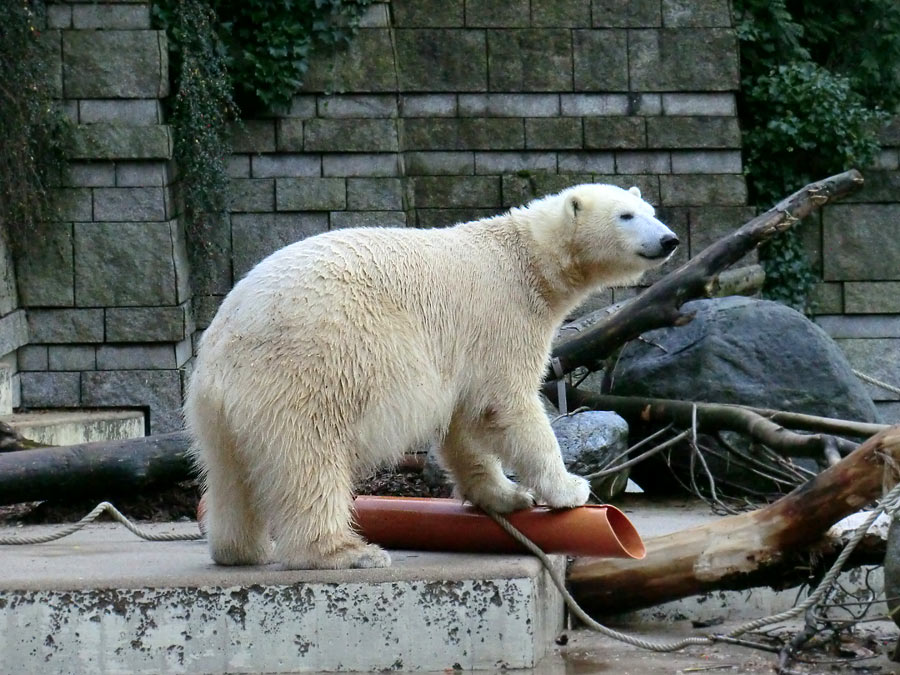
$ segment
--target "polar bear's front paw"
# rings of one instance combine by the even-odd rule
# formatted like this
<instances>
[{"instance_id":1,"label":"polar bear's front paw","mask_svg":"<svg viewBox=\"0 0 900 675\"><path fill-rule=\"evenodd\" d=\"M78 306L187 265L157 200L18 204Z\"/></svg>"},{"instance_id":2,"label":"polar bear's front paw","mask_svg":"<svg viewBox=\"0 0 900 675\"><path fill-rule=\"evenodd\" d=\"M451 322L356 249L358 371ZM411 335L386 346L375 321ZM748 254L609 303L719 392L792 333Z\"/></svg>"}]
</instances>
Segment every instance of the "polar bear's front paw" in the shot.
<instances>
[{"instance_id":1,"label":"polar bear's front paw","mask_svg":"<svg viewBox=\"0 0 900 675\"><path fill-rule=\"evenodd\" d=\"M503 514L533 507L535 503L535 497L529 490L509 480L508 484L497 485L489 484L480 484L463 491L457 488L457 495L484 510Z\"/></svg>"},{"instance_id":2,"label":"polar bear's front paw","mask_svg":"<svg viewBox=\"0 0 900 675\"><path fill-rule=\"evenodd\" d=\"M585 478L572 474L566 474L562 481L554 485L548 490L541 491L541 495L548 506L555 508L570 508L585 505L590 495L590 484Z\"/></svg>"}]
</instances>

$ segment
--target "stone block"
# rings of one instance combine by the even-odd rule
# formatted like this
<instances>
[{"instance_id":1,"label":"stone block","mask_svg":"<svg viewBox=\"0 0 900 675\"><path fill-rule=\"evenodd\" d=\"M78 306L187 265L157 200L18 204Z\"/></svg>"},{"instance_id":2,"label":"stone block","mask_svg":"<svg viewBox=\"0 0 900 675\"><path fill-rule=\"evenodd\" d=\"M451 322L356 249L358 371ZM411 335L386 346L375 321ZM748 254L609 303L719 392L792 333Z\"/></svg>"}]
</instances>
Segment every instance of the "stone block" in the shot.
<instances>
[{"instance_id":1,"label":"stone block","mask_svg":"<svg viewBox=\"0 0 900 675\"><path fill-rule=\"evenodd\" d=\"M169 94L168 61L168 50L164 31L141 30L137 31L106 30L102 31L65 31L62 37L64 94L66 98L117 98L152 99L163 98Z\"/></svg>"},{"instance_id":2,"label":"stone block","mask_svg":"<svg viewBox=\"0 0 900 675\"><path fill-rule=\"evenodd\" d=\"M162 124L163 119L160 101L151 99L97 100L85 99L78 101L79 116L78 121L82 124L106 123L137 126Z\"/></svg>"},{"instance_id":3,"label":"stone block","mask_svg":"<svg viewBox=\"0 0 900 675\"><path fill-rule=\"evenodd\" d=\"M900 194L900 172L892 171L881 171L871 170L865 172L865 183L862 189L844 199L843 204L877 202L896 203L898 194Z\"/></svg>"},{"instance_id":4,"label":"stone block","mask_svg":"<svg viewBox=\"0 0 900 675\"><path fill-rule=\"evenodd\" d=\"M74 187L111 187L116 185L116 173L115 164L108 162L70 162L67 168L66 185Z\"/></svg>"},{"instance_id":5,"label":"stone block","mask_svg":"<svg viewBox=\"0 0 900 675\"><path fill-rule=\"evenodd\" d=\"M530 5L529 0L467 0L465 10L465 23L467 27L474 28L496 27L501 28L519 28L528 27L530 22Z\"/></svg>"},{"instance_id":6,"label":"stone block","mask_svg":"<svg viewBox=\"0 0 900 675\"><path fill-rule=\"evenodd\" d=\"M407 227L407 221L405 211L337 211L330 214L330 230L359 227Z\"/></svg>"},{"instance_id":7,"label":"stone block","mask_svg":"<svg viewBox=\"0 0 900 675\"><path fill-rule=\"evenodd\" d=\"M526 149L581 149L584 145L581 120L577 118L534 118L525 120L525 129Z\"/></svg>"},{"instance_id":8,"label":"stone block","mask_svg":"<svg viewBox=\"0 0 900 675\"><path fill-rule=\"evenodd\" d=\"M0 356L4 356L8 355L24 345L29 341L27 318L24 310L16 310L0 318Z\"/></svg>"},{"instance_id":9,"label":"stone block","mask_svg":"<svg viewBox=\"0 0 900 675\"><path fill-rule=\"evenodd\" d=\"M400 102L400 114L404 117L455 117L457 113L457 96L453 94L413 94L402 96Z\"/></svg>"},{"instance_id":10,"label":"stone block","mask_svg":"<svg viewBox=\"0 0 900 675\"><path fill-rule=\"evenodd\" d=\"M277 155L251 155L251 175L255 178L289 177L302 176L320 176L322 168L322 158L318 155L296 154L281 154Z\"/></svg>"},{"instance_id":11,"label":"stone block","mask_svg":"<svg viewBox=\"0 0 900 675\"><path fill-rule=\"evenodd\" d=\"M489 30L487 40L489 87L491 91L551 91L570 90L572 86L572 38L569 29ZM471 73L472 64L466 64Z\"/></svg>"},{"instance_id":12,"label":"stone block","mask_svg":"<svg viewBox=\"0 0 900 675\"><path fill-rule=\"evenodd\" d=\"M844 315L816 315L815 322L833 338L859 338L863 339L876 338L896 338L900 333L900 316L884 315L864 315L860 316Z\"/></svg>"},{"instance_id":13,"label":"stone block","mask_svg":"<svg viewBox=\"0 0 900 675\"><path fill-rule=\"evenodd\" d=\"M895 262L900 259L900 239L896 235L897 224L900 220L900 204L839 204L827 206L823 214L824 280L845 281L881 281L900 280L900 267Z\"/></svg>"},{"instance_id":14,"label":"stone block","mask_svg":"<svg viewBox=\"0 0 900 675\"><path fill-rule=\"evenodd\" d=\"M690 117L685 116L677 117L666 116L647 119L647 136L648 146L652 148L741 148L741 136L737 118L704 116Z\"/></svg>"},{"instance_id":15,"label":"stone block","mask_svg":"<svg viewBox=\"0 0 900 675\"><path fill-rule=\"evenodd\" d=\"M708 175L666 175L660 176L660 187L662 204L676 206L731 205L745 205L747 201L747 189L743 175L727 174L720 175L714 174Z\"/></svg>"},{"instance_id":16,"label":"stone block","mask_svg":"<svg viewBox=\"0 0 900 675\"><path fill-rule=\"evenodd\" d=\"M629 114L629 99L627 95L621 94L562 94L560 98L561 112L564 116L622 116Z\"/></svg>"},{"instance_id":17,"label":"stone block","mask_svg":"<svg viewBox=\"0 0 900 675\"><path fill-rule=\"evenodd\" d=\"M97 348L93 345L50 345L48 349L48 357L49 371L73 371L94 370L96 366L96 356Z\"/></svg>"},{"instance_id":18,"label":"stone block","mask_svg":"<svg viewBox=\"0 0 900 675\"><path fill-rule=\"evenodd\" d=\"M261 120L244 120L232 126L232 148L233 152L261 153L276 152L275 120L263 119Z\"/></svg>"},{"instance_id":19,"label":"stone block","mask_svg":"<svg viewBox=\"0 0 900 675\"><path fill-rule=\"evenodd\" d=\"M584 147L588 149L639 149L647 147L646 119L642 117L592 117L584 120Z\"/></svg>"},{"instance_id":20,"label":"stone block","mask_svg":"<svg viewBox=\"0 0 900 675\"><path fill-rule=\"evenodd\" d=\"M483 91L487 90L487 46L484 32L479 30L461 30L399 29L395 31L400 85L401 91L452 92Z\"/></svg>"},{"instance_id":21,"label":"stone block","mask_svg":"<svg viewBox=\"0 0 900 675\"><path fill-rule=\"evenodd\" d=\"M900 365L900 338L893 338L845 339L835 339L853 368L869 376L894 386L900 386L900 377L898 377L898 365ZM863 382L873 400L900 400L900 396L876 385Z\"/></svg>"},{"instance_id":22,"label":"stone block","mask_svg":"<svg viewBox=\"0 0 900 675\"><path fill-rule=\"evenodd\" d=\"M663 93L662 98L662 104L663 114L672 116L685 115L733 116L737 115L735 97L734 93Z\"/></svg>"},{"instance_id":23,"label":"stone block","mask_svg":"<svg viewBox=\"0 0 900 675\"><path fill-rule=\"evenodd\" d=\"M74 29L135 30L147 29L151 27L149 3L133 4L98 4L78 4L73 6L73 25Z\"/></svg>"},{"instance_id":24,"label":"stone block","mask_svg":"<svg viewBox=\"0 0 900 675\"><path fill-rule=\"evenodd\" d=\"M532 25L536 27L585 27L591 25L591 5L590 0L531 0L531 13Z\"/></svg>"},{"instance_id":25,"label":"stone block","mask_svg":"<svg viewBox=\"0 0 900 675\"><path fill-rule=\"evenodd\" d=\"M328 230L328 215L324 213L309 214L297 213L293 214L235 214L232 218L232 237L234 278L235 282L246 274L254 265L273 252L287 245L308 237Z\"/></svg>"},{"instance_id":26,"label":"stone block","mask_svg":"<svg viewBox=\"0 0 900 675\"><path fill-rule=\"evenodd\" d=\"M524 123L522 119L504 118L478 118L445 119L441 118L419 118L403 120L404 140L405 150L491 150L520 149L524 148Z\"/></svg>"},{"instance_id":27,"label":"stone block","mask_svg":"<svg viewBox=\"0 0 900 675\"><path fill-rule=\"evenodd\" d=\"M458 99L460 117L554 117L560 114L559 94L522 94L496 93L494 94L460 94Z\"/></svg>"},{"instance_id":28,"label":"stone block","mask_svg":"<svg viewBox=\"0 0 900 675\"><path fill-rule=\"evenodd\" d=\"M814 285L810 294L810 302L812 310L815 314L839 314L844 311L843 294L843 284L836 282L821 282Z\"/></svg>"},{"instance_id":29,"label":"stone block","mask_svg":"<svg viewBox=\"0 0 900 675\"><path fill-rule=\"evenodd\" d=\"M367 92L395 92L397 88L397 75L394 62L394 53L389 28L365 28L359 30L352 40L340 49L320 51L311 57L302 88L305 92L349 91L362 93ZM398 49L401 41L398 30ZM403 51L399 60L403 61Z\"/></svg>"},{"instance_id":30,"label":"stone block","mask_svg":"<svg viewBox=\"0 0 900 675\"><path fill-rule=\"evenodd\" d=\"M661 25L661 10L659 0L592 0L592 19L594 28L605 28L610 27L629 28L657 27Z\"/></svg>"},{"instance_id":31,"label":"stone block","mask_svg":"<svg viewBox=\"0 0 900 675\"><path fill-rule=\"evenodd\" d=\"M113 124L93 124L91 125L79 125L73 130L71 150L68 157L73 160L154 159L168 160L172 158L172 139L169 126L155 125L129 126Z\"/></svg>"},{"instance_id":32,"label":"stone block","mask_svg":"<svg viewBox=\"0 0 900 675\"><path fill-rule=\"evenodd\" d=\"M323 95L317 97L317 115L321 118L360 118L369 119L398 117L398 103L397 96L393 94L382 94L380 95Z\"/></svg>"},{"instance_id":33,"label":"stone block","mask_svg":"<svg viewBox=\"0 0 900 675\"><path fill-rule=\"evenodd\" d=\"M304 151L340 152L394 152L398 150L397 129L395 122L389 119L314 119L304 122Z\"/></svg>"},{"instance_id":34,"label":"stone block","mask_svg":"<svg viewBox=\"0 0 900 675\"><path fill-rule=\"evenodd\" d=\"M232 155L227 158L226 165L226 170L229 177L234 178L249 178L251 174L250 167L250 157L247 155Z\"/></svg>"},{"instance_id":35,"label":"stone block","mask_svg":"<svg viewBox=\"0 0 900 675\"><path fill-rule=\"evenodd\" d=\"M389 9L388 3L380 3L369 5L363 12L359 19L359 28L387 27L391 25Z\"/></svg>"},{"instance_id":36,"label":"stone block","mask_svg":"<svg viewBox=\"0 0 900 675\"><path fill-rule=\"evenodd\" d=\"M96 309L30 309L27 314L28 338L30 344L60 344L83 343L103 343L104 335L103 323L104 319L104 309Z\"/></svg>"},{"instance_id":37,"label":"stone block","mask_svg":"<svg viewBox=\"0 0 900 675\"><path fill-rule=\"evenodd\" d=\"M540 171L557 172L556 152L475 152L475 174L492 174L527 171Z\"/></svg>"},{"instance_id":38,"label":"stone block","mask_svg":"<svg viewBox=\"0 0 900 675\"><path fill-rule=\"evenodd\" d=\"M19 299L16 290L16 286L15 263L8 245L7 237L0 237L0 316L3 316L15 310L19 305Z\"/></svg>"},{"instance_id":39,"label":"stone block","mask_svg":"<svg viewBox=\"0 0 900 675\"><path fill-rule=\"evenodd\" d=\"M662 98L660 94L640 94L636 96L633 95L629 97L630 110L631 114L649 116L662 114Z\"/></svg>"},{"instance_id":40,"label":"stone block","mask_svg":"<svg viewBox=\"0 0 900 675\"><path fill-rule=\"evenodd\" d=\"M54 99L63 99L63 75L61 31L57 30L46 30L39 34L37 41L38 46L47 65L45 80L48 94Z\"/></svg>"},{"instance_id":41,"label":"stone block","mask_svg":"<svg viewBox=\"0 0 900 675\"><path fill-rule=\"evenodd\" d=\"M690 256L694 257L710 245L722 237L732 232L754 217L755 211L753 207L740 206L732 207L723 207L707 206L689 209L690 231ZM757 256L754 250L749 256L744 258L741 264L749 264L756 262Z\"/></svg>"},{"instance_id":42,"label":"stone block","mask_svg":"<svg viewBox=\"0 0 900 675\"><path fill-rule=\"evenodd\" d=\"M662 0L662 12L663 26L668 27L731 27L732 23L730 0Z\"/></svg>"},{"instance_id":43,"label":"stone block","mask_svg":"<svg viewBox=\"0 0 900 675\"><path fill-rule=\"evenodd\" d=\"M435 152L410 152L405 154L404 158L406 175L468 175L474 174L474 152L451 151L447 152L433 151Z\"/></svg>"},{"instance_id":44,"label":"stone block","mask_svg":"<svg viewBox=\"0 0 900 675\"><path fill-rule=\"evenodd\" d=\"M24 243L24 250L17 260L16 275L18 279L19 298L22 305L26 307L54 306L61 307L74 305L74 295L73 278L74 271L73 244L73 227L71 223L49 222L40 225L40 235L28 238Z\"/></svg>"},{"instance_id":45,"label":"stone block","mask_svg":"<svg viewBox=\"0 0 900 675\"><path fill-rule=\"evenodd\" d=\"M633 152L615 152L617 173L634 174L646 173L651 174L663 174L671 172L671 158L669 152L658 152L637 151Z\"/></svg>"},{"instance_id":46,"label":"stone block","mask_svg":"<svg viewBox=\"0 0 900 675\"><path fill-rule=\"evenodd\" d=\"M557 160L559 173L584 173L588 174L599 173L609 174L615 171L614 155L610 152L559 152Z\"/></svg>"},{"instance_id":47,"label":"stone block","mask_svg":"<svg viewBox=\"0 0 900 675\"><path fill-rule=\"evenodd\" d=\"M387 211L403 209L403 186L400 178L348 178L346 184L346 209L351 210L370 210Z\"/></svg>"},{"instance_id":48,"label":"stone block","mask_svg":"<svg viewBox=\"0 0 900 675\"><path fill-rule=\"evenodd\" d=\"M172 432L181 429L180 414L182 395L181 380L178 370L117 370L86 372L82 374L82 405L94 407L136 407L149 408L149 429L152 434Z\"/></svg>"},{"instance_id":49,"label":"stone block","mask_svg":"<svg viewBox=\"0 0 900 675\"><path fill-rule=\"evenodd\" d=\"M156 187L120 187L115 188L94 188L94 218L98 221L118 222L127 221L163 221L167 218L165 192L168 188Z\"/></svg>"},{"instance_id":50,"label":"stone block","mask_svg":"<svg viewBox=\"0 0 900 675\"><path fill-rule=\"evenodd\" d=\"M686 28L656 30L634 30L629 33L628 52L630 87L635 90L647 92L681 90L722 91L737 90L739 86L738 53L737 38L732 30L721 28L700 29Z\"/></svg>"},{"instance_id":51,"label":"stone block","mask_svg":"<svg viewBox=\"0 0 900 675\"><path fill-rule=\"evenodd\" d=\"M633 186L638 187L641 192L643 198L649 203L656 205L661 204L661 199L659 181L659 176L650 174L627 174L609 175L597 174L592 177L594 182L614 185L624 189L628 189Z\"/></svg>"},{"instance_id":52,"label":"stone block","mask_svg":"<svg viewBox=\"0 0 900 675\"><path fill-rule=\"evenodd\" d=\"M19 371L46 371L48 368L48 347L41 345L24 345L17 350L17 367Z\"/></svg>"},{"instance_id":53,"label":"stone block","mask_svg":"<svg viewBox=\"0 0 900 675\"><path fill-rule=\"evenodd\" d=\"M170 179L166 163L162 162L118 162L115 167L116 183L118 187L162 187L169 185Z\"/></svg>"},{"instance_id":54,"label":"stone block","mask_svg":"<svg viewBox=\"0 0 900 675\"><path fill-rule=\"evenodd\" d=\"M188 309L185 304L175 306L147 307L110 307L105 310L105 338L107 343L136 342L178 342L188 337L189 330L187 313Z\"/></svg>"},{"instance_id":55,"label":"stone block","mask_svg":"<svg viewBox=\"0 0 900 675\"><path fill-rule=\"evenodd\" d=\"M280 211L309 211L342 209L346 208L346 186L344 178L319 178L306 177L302 178L280 178L276 180L275 193L276 208Z\"/></svg>"},{"instance_id":56,"label":"stone block","mask_svg":"<svg viewBox=\"0 0 900 675\"><path fill-rule=\"evenodd\" d=\"M885 171L897 171L900 167L900 153L897 148L891 148L887 149L882 149L874 161L872 168L876 170Z\"/></svg>"},{"instance_id":57,"label":"stone block","mask_svg":"<svg viewBox=\"0 0 900 675\"><path fill-rule=\"evenodd\" d=\"M900 113L883 127L879 135L879 141L882 146L886 146L895 147L900 146Z\"/></svg>"},{"instance_id":58,"label":"stone block","mask_svg":"<svg viewBox=\"0 0 900 675\"><path fill-rule=\"evenodd\" d=\"M869 281L867 282L847 282L843 284L845 312L849 314L900 314L900 281Z\"/></svg>"},{"instance_id":59,"label":"stone block","mask_svg":"<svg viewBox=\"0 0 900 675\"><path fill-rule=\"evenodd\" d=\"M230 207L232 212L269 212L275 209L275 179L269 178L265 179L231 179L231 203ZM287 180L303 180L301 179L283 179Z\"/></svg>"},{"instance_id":60,"label":"stone block","mask_svg":"<svg viewBox=\"0 0 900 675\"><path fill-rule=\"evenodd\" d=\"M493 216L499 212L495 209L458 208L430 208L430 209L416 209L417 226L423 228L433 228L451 226L460 223L473 221Z\"/></svg>"},{"instance_id":61,"label":"stone block","mask_svg":"<svg viewBox=\"0 0 900 675\"><path fill-rule=\"evenodd\" d=\"M380 153L376 154L360 153L328 153L322 159L322 175L327 176L394 176L399 175L399 163L397 155L392 153Z\"/></svg>"},{"instance_id":62,"label":"stone block","mask_svg":"<svg viewBox=\"0 0 900 675\"><path fill-rule=\"evenodd\" d=\"M198 330L194 335L194 342L198 344L199 338L197 336L207 327L214 317L224 297L223 295L201 295L195 297L193 302L194 310L194 316Z\"/></svg>"},{"instance_id":63,"label":"stone block","mask_svg":"<svg viewBox=\"0 0 900 675\"><path fill-rule=\"evenodd\" d=\"M625 91L629 90L626 30L576 30L572 32L573 52L574 88L578 91Z\"/></svg>"},{"instance_id":64,"label":"stone block","mask_svg":"<svg viewBox=\"0 0 900 675\"><path fill-rule=\"evenodd\" d=\"M96 350L96 356L97 370L139 370L148 369L157 370L174 369L178 367L174 346L170 344L160 345L101 345Z\"/></svg>"},{"instance_id":65,"label":"stone block","mask_svg":"<svg viewBox=\"0 0 900 675\"><path fill-rule=\"evenodd\" d=\"M74 372L20 372L21 400L23 406L33 408L74 407L80 405L80 373Z\"/></svg>"},{"instance_id":66,"label":"stone block","mask_svg":"<svg viewBox=\"0 0 900 675\"><path fill-rule=\"evenodd\" d=\"M415 208L432 207L443 208L466 207L499 207L501 201L500 178L496 176L439 176L429 177L424 176L412 178Z\"/></svg>"},{"instance_id":67,"label":"stone block","mask_svg":"<svg viewBox=\"0 0 900 675\"><path fill-rule=\"evenodd\" d=\"M506 208L523 205L537 198L556 193L574 185L591 181L590 175L537 173L532 175L503 175L502 185L503 199L502 206Z\"/></svg>"},{"instance_id":68,"label":"stone block","mask_svg":"<svg viewBox=\"0 0 900 675\"><path fill-rule=\"evenodd\" d=\"M740 174L743 170L740 150L730 151L723 151L713 150L711 151L675 151L671 153L672 159L672 173L681 173L694 174L698 173L715 174L735 173Z\"/></svg>"},{"instance_id":69,"label":"stone block","mask_svg":"<svg viewBox=\"0 0 900 675\"><path fill-rule=\"evenodd\" d=\"M391 5L394 25L399 28L422 28L461 27L464 23L464 0L392 0Z\"/></svg>"},{"instance_id":70,"label":"stone block","mask_svg":"<svg viewBox=\"0 0 900 675\"><path fill-rule=\"evenodd\" d=\"M186 367L193 357L192 344L191 338L187 338L175 344L174 348L175 354L175 360L177 367L182 368ZM189 377L182 380L185 382L189 380ZM190 366L192 373L192 362Z\"/></svg>"},{"instance_id":71,"label":"stone block","mask_svg":"<svg viewBox=\"0 0 900 675\"><path fill-rule=\"evenodd\" d=\"M311 94L303 94L301 95L295 95L292 99L291 104L286 116L292 118L302 118L306 119L315 117L317 113L317 109L316 96Z\"/></svg>"},{"instance_id":72,"label":"stone block","mask_svg":"<svg viewBox=\"0 0 900 675\"><path fill-rule=\"evenodd\" d=\"M176 270L175 240L179 223L173 222L75 224L75 290L76 304L83 307L141 306L172 305L178 304L178 274L186 275L187 269Z\"/></svg>"},{"instance_id":73,"label":"stone block","mask_svg":"<svg viewBox=\"0 0 900 675\"><path fill-rule=\"evenodd\" d=\"M47 15L47 27L53 29L66 29L72 27L72 6L68 5L50 4L46 7Z\"/></svg>"},{"instance_id":74,"label":"stone block","mask_svg":"<svg viewBox=\"0 0 900 675\"><path fill-rule=\"evenodd\" d=\"M93 215L93 207L91 190L86 188L55 188L52 193L52 211L54 216L60 220L91 222Z\"/></svg>"}]
</instances>

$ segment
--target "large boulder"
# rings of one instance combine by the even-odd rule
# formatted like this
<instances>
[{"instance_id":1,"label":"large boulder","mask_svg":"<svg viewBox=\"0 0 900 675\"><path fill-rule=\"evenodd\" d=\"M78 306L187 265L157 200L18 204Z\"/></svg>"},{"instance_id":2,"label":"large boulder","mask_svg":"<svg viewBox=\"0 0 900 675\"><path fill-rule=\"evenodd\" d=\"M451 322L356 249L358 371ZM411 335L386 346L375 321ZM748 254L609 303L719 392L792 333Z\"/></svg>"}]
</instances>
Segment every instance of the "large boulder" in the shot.
<instances>
[{"instance_id":1,"label":"large boulder","mask_svg":"<svg viewBox=\"0 0 900 675\"><path fill-rule=\"evenodd\" d=\"M605 379L612 394L740 404L870 422L879 420L874 404L839 348L820 328L799 312L774 302L743 297L728 297L685 303L682 311L695 313L694 319L684 326L651 331L624 347L612 373ZM643 487L658 482L659 468L651 464L631 476ZM632 428L632 440L642 435L642 430Z\"/></svg>"}]
</instances>

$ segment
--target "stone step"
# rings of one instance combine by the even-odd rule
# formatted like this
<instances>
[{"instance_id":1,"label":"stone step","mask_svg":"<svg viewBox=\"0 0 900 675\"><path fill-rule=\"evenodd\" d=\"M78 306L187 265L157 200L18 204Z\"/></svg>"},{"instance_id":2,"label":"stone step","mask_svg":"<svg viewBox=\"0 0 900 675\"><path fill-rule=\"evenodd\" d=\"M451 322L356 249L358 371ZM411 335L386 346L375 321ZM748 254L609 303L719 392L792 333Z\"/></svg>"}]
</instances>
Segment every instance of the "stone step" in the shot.
<instances>
[{"instance_id":1,"label":"stone step","mask_svg":"<svg viewBox=\"0 0 900 675\"><path fill-rule=\"evenodd\" d=\"M0 421L6 422L20 433L26 439L48 446L59 446L101 441L141 437L145 435L145 417L143 412L138 410L38 410L25 413L0 415Z\"/></svg>"},{"instance_id":2,"label":"stone step","mask_svg":"<svg viewBox=\"0 0 900 675\"><path fill-rule=\"evenodd\" d=\"M68 538L42 545L0 546L0 673L35 672L36 663L42 673L200 673L371 672L385 670L433 671L534 668L548 650L563 621L562 599L538 561L533 557L413 552L392 552L393 566L385 569L337 571L282 571L271 567L219 567L212 564L204 542L146 542L113 524L96 524ZM157 532L196 532L194 523L149 526ZM49 528L0 528L0 536L38 534ZM556 555L554 562L562 571L565 558Z\"/></svg>"}]
</instances>

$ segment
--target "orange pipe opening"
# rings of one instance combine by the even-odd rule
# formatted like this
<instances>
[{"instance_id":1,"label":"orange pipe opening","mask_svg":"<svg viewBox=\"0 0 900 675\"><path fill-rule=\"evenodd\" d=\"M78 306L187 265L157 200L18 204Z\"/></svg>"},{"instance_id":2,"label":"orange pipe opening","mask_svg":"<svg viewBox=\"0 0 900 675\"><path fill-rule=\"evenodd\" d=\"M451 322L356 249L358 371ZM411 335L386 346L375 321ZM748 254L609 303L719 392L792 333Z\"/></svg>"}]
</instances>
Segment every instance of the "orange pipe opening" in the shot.
<instances>
[{"instance_id":1,"label":"orange pipe opening","mask_svg":"<svg viewBox=\"0 0 900 675\"><path fill-rule=\"evenodd\" d=\"M355 499L356 522L361 533L367 540L389 549L489 553L521 553L527 551L496 523L476 507L451 499L360 496ZM547 553L563 553L576 556L644 558L645 547L637 531L624 513L610 505L588 505L571 509L553 509L542 506L515 512L507 516L512 524Z\"/></svg>"}]
</instances>

